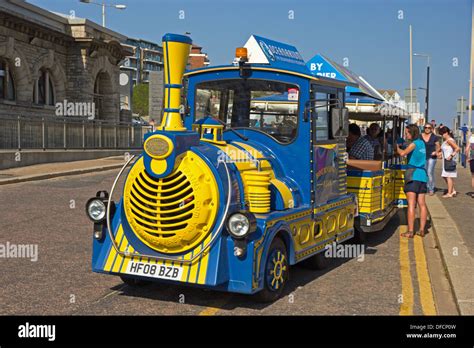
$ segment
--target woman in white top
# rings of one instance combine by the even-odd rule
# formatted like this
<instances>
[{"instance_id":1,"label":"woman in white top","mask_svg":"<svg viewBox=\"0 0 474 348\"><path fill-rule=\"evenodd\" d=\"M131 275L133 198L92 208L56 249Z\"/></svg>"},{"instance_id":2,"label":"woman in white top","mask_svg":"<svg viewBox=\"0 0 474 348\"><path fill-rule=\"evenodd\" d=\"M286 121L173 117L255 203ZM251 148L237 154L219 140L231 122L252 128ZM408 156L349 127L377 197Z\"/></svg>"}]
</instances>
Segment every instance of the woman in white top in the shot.
<instances>
[{"instance_id":1,"label":"woman in white top","mask_svg":"<svg viewBox=\"0 0 474 348\"><path fill-rule=\"evenodd\" d=\"M448 188L448 192L442 198L448 198L454 197L458 194L455 190L453 178L457 178L457 173L456 169L453 171L445 171L445 160L453 160L454 156L460 151L459 147L451 136L450 130L447 126L440 129L439 133L443 138L443 143L441 149L443 160L443 169L441 175L447 184Z\"/></svg>"}]
</instances>

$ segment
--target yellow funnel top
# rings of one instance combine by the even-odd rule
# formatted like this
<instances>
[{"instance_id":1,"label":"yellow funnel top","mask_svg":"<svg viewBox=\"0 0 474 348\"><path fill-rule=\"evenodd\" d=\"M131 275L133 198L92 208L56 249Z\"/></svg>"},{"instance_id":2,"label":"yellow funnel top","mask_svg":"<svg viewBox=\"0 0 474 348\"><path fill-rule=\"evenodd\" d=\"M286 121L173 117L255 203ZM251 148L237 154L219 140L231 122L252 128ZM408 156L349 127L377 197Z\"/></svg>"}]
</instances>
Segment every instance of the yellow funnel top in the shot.
<instances>
[{"instance_id":1,"label":"yellow funnel top","mask_svg":"<svg viewBox=\"0 0 474 348\"><path fill-rule=\"evenodd\" d=\"M182 81L187 63L192 41L188 36L168 33L164 35L162 41L163 45L164 61L164 112L161 125L158 129L170 131L182 131L186 129L183 124L180 112Z\"/></svg>"}]
</instances>

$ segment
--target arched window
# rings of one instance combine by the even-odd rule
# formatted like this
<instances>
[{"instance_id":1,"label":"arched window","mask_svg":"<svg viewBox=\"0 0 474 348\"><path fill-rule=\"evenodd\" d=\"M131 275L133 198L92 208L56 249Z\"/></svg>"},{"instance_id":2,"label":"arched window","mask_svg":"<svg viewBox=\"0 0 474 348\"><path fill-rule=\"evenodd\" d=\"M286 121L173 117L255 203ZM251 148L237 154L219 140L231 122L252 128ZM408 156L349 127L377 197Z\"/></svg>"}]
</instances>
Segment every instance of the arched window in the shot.
<instances>
[{"instance_id":1,"label":"arched window","mask_svg":"<svg viewBox=\"0 0 474 348\"><path fill-rule=\"evenodd\" d=\"M55 104L55 100L54 85L49 70L41 69L39 78L36 81L34 87L34 100L36 104L43 105L48 105L52 106Z\"/></svg>"},{"instance_id":2,"label":"arched window","mask_svg":"<svg viewBox=\"0 0 474 348\"><path fill-rule=\"evenodd\" d=\"M99 74L95 82L94 87L94 96L95 112L96 118L100 119L103 113L103 96L101 93L101 85L100 80L101 82L101 74Z\"/></svg>"},{"instance_id":3,"label":"arched window","mask_svg":"<svg viewBox=\"0 0 474 348\"><path fill-rule=\"evenodd\" d=\"M95 115L95 119L108 120L113 120L116 112L113 101L111 97L113 93L111 80L109 74L105 72L100 72L97 76L94 85L94 93Z\"/></svg>"},{"instance_id":4,"label":"arched window","mask_svg":"<svg viewBox=\"0 0 474 348\"><path fill-rule=\"evenodd\" d=\"M15 95L15 89L14 80L11 71L11 67L7 61L0 59L0 99L14 101L16 96Z\"/></svg>"}]
</instances>

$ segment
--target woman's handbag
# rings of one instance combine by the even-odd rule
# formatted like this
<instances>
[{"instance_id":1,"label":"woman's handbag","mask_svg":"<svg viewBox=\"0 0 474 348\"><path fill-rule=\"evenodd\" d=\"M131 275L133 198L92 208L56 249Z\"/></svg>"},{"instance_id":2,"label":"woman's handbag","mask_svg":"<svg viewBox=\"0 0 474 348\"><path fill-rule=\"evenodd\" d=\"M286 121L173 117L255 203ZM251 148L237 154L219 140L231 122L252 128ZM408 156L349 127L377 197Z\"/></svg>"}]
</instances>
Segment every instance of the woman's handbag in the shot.
<instances>
[{"instance_id":1,"label":"woman's handbag","mask_svg":"<svg viewBox=\"0 0 474 348\"><path fill-rule=\"evenodd\" d=\"M426 170L426 168L425 167L421 167L409 166L405 171L404 176L404 180L405 184L410 182L414 181L413 177L416 169Z\"/></svg>"},{"instance_id":2,"label":"woman's handbag","mask_svg":"<svg viewBox=\"0 0 474 348\"><path fill-rule=\"evenodd\" d=\"M456 170L456 161L451 156L451 160L449 160L445 158L444 159L443 167L444 171L449 172L455 172ZM451 138L447 140L447 144L454 150L454 148L452 144L451 145L451 140L453 141L455 141ZM443 154L444 156L444 151Z\"/></svg>"},{"instance_id":3,"label":"woman's handbag","mask_svg":"<svg viewBox=\"0 0 474 348\"><path fill-rule=\"evenodd\" d=\"M404 179L405 183L408 183L413 181L413 176L416 168L407 168L405 171L404 175Z\"/></svg>"},{"instance_id":4,"label":"woman's handbag","mask_svg":"<svg viewBox=\"0 0 474 348\"><path fill-rule=\"evenodd\" d=\"M447 172L455 172L456 170L456 161L454 160L450 160L444 159L444 170Z\"/></svg>"}]
</instances>

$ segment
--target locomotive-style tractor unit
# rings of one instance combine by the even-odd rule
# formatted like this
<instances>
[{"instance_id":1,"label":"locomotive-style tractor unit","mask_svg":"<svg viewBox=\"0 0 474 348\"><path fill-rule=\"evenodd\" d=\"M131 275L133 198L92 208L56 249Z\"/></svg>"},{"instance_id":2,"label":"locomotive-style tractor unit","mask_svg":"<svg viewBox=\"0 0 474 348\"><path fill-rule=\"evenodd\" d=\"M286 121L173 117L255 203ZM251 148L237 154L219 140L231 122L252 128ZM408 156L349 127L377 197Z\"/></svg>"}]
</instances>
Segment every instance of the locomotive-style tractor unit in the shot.
<instances>
[{"instance_id":1,"label":"locomotive-style tractor unit","mask_svg":"<svg viewBox=\"0 0 474 348\"><path fill-rule=\"evenodd\" d=\"M219 290L256 295L265 301L272 301L281 296L289 278L290 266L303 261L310 267L323 268L327 261L323 255L326 246L345 241L354 236L354 220L357 214L357 197L347 191L347 156L345 143L348 121L344 90L348 82L312 75L295 47L253 35L242 49L238 47L233 65L210 67L185 72L191 41L188 36L167 34L163 37L164 65L164 111L161 126L145 135L142 154L130 158L120 171L110 192L101 191L86 204L87 213L94 222L92 271L119 276L128 284L137 285L151 281L187 284ZM115 189L123 174L125 179L122 193ZM119 201L113 202L112 194L121 197Z\"/></svg>"}]
</instances>

